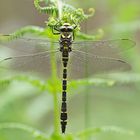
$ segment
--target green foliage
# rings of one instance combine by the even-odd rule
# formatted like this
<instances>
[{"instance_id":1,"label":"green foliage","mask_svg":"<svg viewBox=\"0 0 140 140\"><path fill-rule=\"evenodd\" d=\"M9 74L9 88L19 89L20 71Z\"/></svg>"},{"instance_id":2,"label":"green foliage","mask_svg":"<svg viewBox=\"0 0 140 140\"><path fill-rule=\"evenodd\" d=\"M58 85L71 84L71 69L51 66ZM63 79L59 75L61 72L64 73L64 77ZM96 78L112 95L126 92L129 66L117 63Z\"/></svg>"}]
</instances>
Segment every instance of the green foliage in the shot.
<instances>
[{"instance_id":1,"label":"green foliage","mask_svg":"<svg viewBox=\"0 0 140 140\"><path fill-rule=\"evenodd\" d=\"M118 84L126 84L135 83L139 83L140 81L140 74L138 73L134 73L130 72L132 73L128 72L130 73L122 73L110 74L109 73L108 78L115 80Z\"/></svg>"},{"instance_id":2,"label":"green foliage","mask_svg":"<svg viewBox=\"0 0 140 140\"><path fill-rule=\"evenodd\" d=\"M8 86L12 81L12 80L7 79L9 80L3 79L5 80L0 80L0 88L4 88Z\"/></svg>"},{"instance_id":3,"label":"green foliage","mask_svg":"<svg viewBox=\"0 0 140 140\"><path fill-rule=\"evenodd\" d=\"M46 134L36 129L26 125L18 123L0 123L0 130L8 129L12 129L16 130L17 129L21 131L23 131L24 134L25 132L28 133L32 134L32 135L35 139L36 140L47 140L47 138Z\"/></svg>"},{"instance_id":4,"label":"green foliage","mask_svg":"<svg viewBox=\"0 0 140 140\"><path fill-rule=\"evenodd\" d=\"M117 133L130 135L134 135L134 132L122 129L122 128L112 126L97 128L92 128L82 131L77 134L74 135L70 134L65 135L55 134L49 136L48 137L45 133L38 130L29 126L19 123L0 123L0 130L3 130L8 129L10 132L10 129L19 130L24 132L22 133L27 133L31 134L34 139L35 140L73 140L77 139L81 140L84 139L89 136L94 135L101 133L111 132L115 133L113 132Z\"/></svg>"},{"instance_id":5,"label":"green foliage","mask_svg":"<svg viewBox=\"0 0 140 140\"><path fill-rule=\"evenodd\" d=\"M87 86L89 85L97 87L95 86L99 87L97 86L102 87L107 87L114 86L116 82L117 81L109 79L97 78L91 78L89 79L82 79L74 81L69 82L69 85L67 86L69 86L73 89L74 88L78 89L78 87Z\"/></svg>"},{"instance_id":6,"label":"green foliage","mask_svg":"<svg viewBox=\"0 0 140 140\"><path fill-rule=\"evenodd\" d=\"M118 15L118 21L121 22L131 22L133 20L137 19L138 15L138 14L140 11L138 4L134 2L130 2L132 3L126 4L124 7L124 5L120 7L119 6Z\"/></svg>"},{"instance_id":7,"label":"green foliage","mask_svg":"<svg viewBox=\"0 0 140 140\"><path fill-rule=\"evenodd\" d=\"M88 137L92 135L98 134L99 133L103 133L110 132L124 134L130 135L134 135L134 132L132 131L127 131L127 130L114 126L116 127L112 126L108 126L110 127L106 127L94 128L90 128L86 130L84 130L84 131L79 133L78 136L79 138L80 136L80 139Z\"/></svg>"},{"instance_id":8,"label":"green foliage","mask_svg":"<svg viewBox=\"0 0 140 140\"><path fill-rule=\"evenodd\" d=\"M8 36L4 38L1 35L0 38L0 42L7 41L11 41L13 40L21 37L28 34L30 35L34 35L43 36L53 39L58 39L58 37L52 33L52 28L57 25L57 26L61 26L62 24L67 22L74 26L75 24L78 26L76 30L76 37L80 39L91 39L96 40L94 39L99 39L103 36L103 32L101 29L99 30L97 35L87 35L83 33L79 32L80 28L80 23L85 20L94 15L94 9L90 8L89 10L90 14L88 15L84 13L83 9L77 9L70 5L68 5L64 3L61 5L63 6L62 13L62 17L59 17L58 12L59 14L59 9L58 5L57 0L51 1L38 0L34 0L34 4L37 9L38 10L42 13L47 13L49 16L49 18L47 22L45 23L47 24L46 28L44 28L36 26L27 26L20 29L11 34L10 38L9 36ZM42 7L38 4L41 2L43 2L48 3L50 4L46 7Z\"/></svg>"},{"instance_id":9,"label":"green foliage","mask_svg":"<svg viewBox=\"0 0 140 140\"><path fill-rule=\"evenodd\" d=\"M50 2L50 6L49 4L48 7L42 7L39 5L41 1L42 2L44 0L34 0L34 4L37 9L38 11L39 9L39 12L43 13L52 14L50 15L58 14L58 10L56 6L55 7L55 3L58 1L47 1L45 2L48 3Z\"/></svg>"},{"instance_id":10,"label":"green foliage","mask_svg":"<svg viewBox=\"0 0 140 140\"><path fill-rule=\"evenodd\" d=\"M9 36L8 36L4 38L1 35L0 38L0 42L7 41L11 41L13 40L21 37L28 34L31 35L43 36L47 37L51 39L58 39L58 36L54 35L52 32L52 28L57 25L57 26L61 26L62 24L67 22L74 26L76 24L77 26L75 33L76 31L76 37L79 39L93 39L93 40L102 38L103 34L103 32L100 28L100 31L99 29L97 35L88 35L80 32L80 23L85 20L94 15L94 9L92 8L89 9L89 14L85 14L83 10L84 9L77 9L70 5L63 3L62 4L62 16L60 17L59 13L60 7L59 9L58 3L61 1L53 0L49 1L41 0L34 0L34 4L37 10L38 10L42 13L45 13L49 15L48 21L46 23L46 28L44 28L36 26L27 26L20 29L11 34L10 38ZM38 4L40 4L40 2L44 2L49 5L45 6L47 7L42 7Z\"/></svg>"},{"instance_id":11,"label":"green foliage","mask_svg":"<svg viewBox=\"0 0 140 140\"><path fill-rule=\"evenodd\" d=\"M84 14L84 11L81 9L77 9L70 5L68 5L62 2L63 1L56 0L46 1L44 0L47 4L48 3L50 4L46 7L42 7L39 5L43 0L34 0L34 4L37 9L38 11L39 9L39 12L43 13L47 13L50 17L47 23L51 27L55 26L58 22L59 19L60 24L66 23L67 22L71 24L76 23L77 25L82 21L93 15L94 11L93 9L89 9L90 14L88 15ZM59 4L63 6L59 7ZM63 11L61 12L63 13L58 13L60 12ZM59 11L60 9L61 11Z\"/></svg>"},{"instance_id":12,"label":"green foliage","mask_svg":"<svg viewBox=\"0 0 140 140\"><path fill-rule=\"evenodd\" d=\"M26 34L34 34L38 35L42 33L44 30L43 28L36 26L28 26L24 27L20 29L13 33L12 34L11 36L7 36L7 38L5 35L4 39L1 35L0 38L0 44L2 42L6 42L11 41L15 39L19 38L25 35Z\"/></svg>"}]
</instances>

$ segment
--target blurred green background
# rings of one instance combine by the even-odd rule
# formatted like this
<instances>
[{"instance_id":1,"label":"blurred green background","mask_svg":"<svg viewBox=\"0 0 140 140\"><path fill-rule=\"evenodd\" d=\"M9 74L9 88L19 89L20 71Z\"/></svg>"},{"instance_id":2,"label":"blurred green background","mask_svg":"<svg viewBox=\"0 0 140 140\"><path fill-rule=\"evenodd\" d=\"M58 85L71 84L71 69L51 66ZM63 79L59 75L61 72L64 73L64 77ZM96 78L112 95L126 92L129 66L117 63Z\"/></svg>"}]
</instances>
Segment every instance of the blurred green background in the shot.
<instances>
[{"instance_id":1,"label":"blurred green background","mask_svg":"<svg viewBox=\"0 0 140 140\"><path fill-rule=\"evenodd\" d=\"M67 132L70 133L78 132L84 129L86 125L91 127L110 126L118 126L135 132L134 136L109 133L105 133L94 136L92 139L107 140L140 140L140 104L139 100L140 86L140 50L139 46L140 40L140 0L103 0L105 1L93 0L84 1L78 0L77 1L71 0L66 0L66 2L71 4L78 8L78 7L83 8L85 11L92 6L95 10L95 15L81 25L83 33L96 34L99 28L104 30L104 38L108 39L123 38L129 38L135 41L137 45L134 49L128 51L124 56L132 66L132 70L130 74L125 74L106 76L105 77L118 80L118 84L112 87L100 86L90 86L88 97L86 95L86 89L81 91L81 87L72 91L73 94L69 95L68 102L69 116ZM0 122L18 122L26 124L44 131L49 134L53 131L53 100L51 95L46 91L42 92L28 83L26 82L21 82L13 81L8 87L0 86ZM47 19L47 15L41 14L34 8L33 0L0 0L0 34L9 34L24 26L31 25L35 25L45 27L45 22ZM8 130L0 130L0 140L31 140L33 139L31 135L27 133L23 134L17 130ZM85 108L88 108L88 122L86 119ZM88 107L85 105L88 99Z\"/></svg>"}]
</instances>

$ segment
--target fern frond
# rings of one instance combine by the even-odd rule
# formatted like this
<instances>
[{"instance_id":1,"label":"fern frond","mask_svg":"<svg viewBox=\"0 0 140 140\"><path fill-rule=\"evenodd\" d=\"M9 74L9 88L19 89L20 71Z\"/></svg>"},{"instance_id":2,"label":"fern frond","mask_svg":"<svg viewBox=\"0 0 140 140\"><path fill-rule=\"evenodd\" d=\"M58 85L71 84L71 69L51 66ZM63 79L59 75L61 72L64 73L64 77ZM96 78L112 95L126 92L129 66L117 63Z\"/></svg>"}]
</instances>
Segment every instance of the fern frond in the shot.
<instances>
[{"instance_id":1,"label":"fern frond","mask_svg":"<svg viewBox=\"0 0 140 140\"><path fill-rule=\"evenodd\" d=\"M49 79L46 81L40 79L40 78L24 75L17 75L19 76L15 76L11 78L13 82L14 81L24 82L28 83L42 91L49 91L49 93L53 93L52 92L54 88L54 87L51 80ZM60 80L56 79L57 86L56 87L56 91L59 92L61 91L61 84Z\"/></svg>"},{"instance_id":2,"label":"fern frond","mask_svg":"<svg viewBox=\"0 0 140 140\"><path fill-rule=\"evenodd\" d=\"M95 35L88 35L84 33L80 32L78 32L77 31L76 36L78 39L89 40L100 40L104 35L104 31L101 29L99 29Z\"/></svg>"},{"instance_id":3,"label":"fern frond","mask_svg":"<svg viewBox=\"0 0 140 140\"><path fill-rule=\"evenodd\" d=\"M69 82L69 86L73 88L78 88L78 86L86 86L87 85L98 86L102 87L101 86L103 87L106 86L104 87L109 86L114 86L116 84L115 80L106 79L100 78L95 78L91 79L82 79L74 81Z\"/></svg>"},{"instance_id":4,"label":"fern frond","mask_svg":"<svg viewBox=\"0 0 140 140\"><path fill-rule=\"evenodd\" d=\"M24 124L18 123L0 123L0 130L7 129L17 129L28 133L32 134L35 139L43 140L47 140L47 138L46 134L36 129L31 127Z\"/></svg>"},{"instance_id":5,"label":"fern frond","mask_svg":"<svg viewBox=\"0 0 140 140\"><path fill-rule=\"evenodd\" d=\"M91 128L87 129L77 134L77 137L82 138L88 137L99 133L105 133L110 132L108 133L112 132L110 133L116 133L128 135L134 135L134 132L129 130L126 130L122 128L114 126L105 126L107 127L103 127Z\"/></svg>"},{"instance_id":6,"label":"fern frond","mask_svg":"<svg viewBox=\"0 0 140 140\"><path fill-rule=\"evenodd\" d=\"M9 35L11 36L7 35L8 36L5 35L4 37L0 35L0 42L4 42L11 41L15 39L19 38L25 35L26 34L37 34L37 35L41 34L44 30L45 29L37 26L27 26L25 27L24 27L18 30L11 34Z\"/></svg>"},{"instance_id":7,"label":"fern frond","mask_svg":"<svg viewBox=\"0 0 140 140\"><path fill-rule=\"evenodd\" d=\"M47 90L47 86L45 82L46 81L44 81L40 79L34 78L30 76L22 75L18 75L16 76L15 76L11 78L13 82L14 81L20 81L29 83L33 86L38 88L42 91Z\"/></svg>"},{"instance_id":8,"label":"fern frond","mask_svg":"<svg viewBox=\"0 0 140 140\"><path fill-rule=\"evenodd\" d=\"M41 13L45 13L50 15L54 15L55 12L58 16L58 8L54 5L52 5L56 3L54 1L46 1L46 3L50 3L49 2L51 3L51 7L49 4L47 7L42 7L40 6L40 2L44 1L42 0L34 0L34 5L37 10Z\"/></svg>"},{"instance_id":9,"label":"fern frond","mask_svg":"<svg viewBox=\"0 0 140 140\"><path fill-rule=\"evenodd\" d=\"M123 84L132 83L139 83L140 81L140 74L138 73L134 73L128 72L130 73L119 73L109 74L106 76L110 79L114 79L117 83Z\"/></svg>"},{"instance_id":10,"label":"fern frond","mask_svg":"<svg viewBox=\"0 0 140 140\"><path fill-rule=\"evenodd\" d=\"M89 10L89 14L85 14L83 10L84 9L79 8L77 9L74 7L70 5L63 3L62 10L62 14L61 18L59 15L59 11L58 2L55 0L50 0L52 1L48 0L46 1L44 0L34 0L34 4L37 10L39 10L39 12L48 14L49 16L49 20L47 25L49 25L51 27L55 26L58 21L57 20L61 21L62 24L66 22L70 23L71 24L77 23L76 24L78 25L84 20L94 15L95 10L91 8ZM40 4L41 2L45 1L46 3L46 7L41 7ZM55 24L52 24L52 17L55 22Z\"/></svg>"}]
</instances>

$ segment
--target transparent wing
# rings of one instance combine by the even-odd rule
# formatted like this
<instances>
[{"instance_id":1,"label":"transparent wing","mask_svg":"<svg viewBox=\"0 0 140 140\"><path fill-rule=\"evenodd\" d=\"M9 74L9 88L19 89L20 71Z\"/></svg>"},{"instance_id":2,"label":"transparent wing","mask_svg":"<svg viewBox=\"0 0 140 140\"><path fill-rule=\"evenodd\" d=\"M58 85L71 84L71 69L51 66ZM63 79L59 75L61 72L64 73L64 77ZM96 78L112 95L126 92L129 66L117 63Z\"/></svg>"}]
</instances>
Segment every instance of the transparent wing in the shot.
<instances>
[{"instance_id":1,"label":"transparent wing","mask_svg":"<svg viewBox=\"0 0 140 140\"><path fill-rule=\"evenodd\" d=\"M24 54L28 54L36 52L42 52L42 50L47 50L51 49L52 42L57 48L54 49L57 49L59 45L59 42L53 42L47 39L48 38L30 37L32 36L28 37L25 37L19 38L12 40L12 36L10 35L0 35L0 46L3 46L11 49L12 50L20 51L20 53L22 52Z\"/></svg>"},{"instance_id":2,"label":"transparent wing","mask_svg":"<svg viewBox=\"0 0 140 140\"><path fill-rule=\"evenodd\" d=\"M70 78L82 78L90 76L96 73L109 71L116 70L126 70L130 69L130 65L124 61L120 60L117 54L118 53L128 49L134 46L135 44L133 41L125 39L119 39L119 40L97 41L93 41L75 42L73 45L73 50L71 54L70 60L68 65L70 70L70 74L68 73ZM7 36L0 36L0 42L1 46L5 46L6 45L8 47L2 47L4 48L4 52L2 48L1 49L1 57L4 53L4 60L2 57L0 63L0 68L3 68L5 66L9 66L11 70L12 69L20 71L30 71L43 73L50 75L51 71L50 56L54 53L56 57L55 62L57 66L58 73L60 73L61 61L61 53L55 53L56 52L57 52L56 48L58 48L59 43L57 42L51 42L46 39L30 38L23 38L17 39L13 41L6 41L9 39L9 35ZM6 48L10 48L10 51L8 50L5 51ZM11 56L13 57L8 57Z\"/></svg>"},{"instance_id":3,"label":"transparent wing","mask_svg":"<svg viewBox=\"0 0 140 140\"><path fill-rule=\"evenodd\" d=\"M131 48L135 46L135 42L131 40L127 39L115 39L117 40L112 40L96 41L81 41L73 43L73 49L76 50L80 50L84 52L89 52L95 55L107 57L118 57L118 54Z\"/></svg>"},{"instance_id":4,"label":"transparent wing","mask_svg":"<svg viewBox=\"0 0 140 140\"><path fill-rule=\"evenodd\" d=\"M126 62L122 60L121 59L120 53L125 51L135 46L135 42L131 41L133 40L125 39L118 39L116 40L95 41L81 41L73 43L73 46L69 64L69 70L70 72L69 77L72 78L83 78L91 76L94 74L106 72L123 71L131 69L131 66Z\"/></svg>"},{"instance_id":5,"label":"transparent wing","mask_svg":"<svg viewBox=\"0 0 140 140\"><path fill-rule=\"evenodd\" d=\"M37 73L46 77L49 77L51 75L52 69L51 69L52 67L50 59L53 55L55 57L54 62L56 64L57 70L57 74L59 75L61 67L61 57L60 52L56 51L51 51L51 52L46 51L46 52L39 53L27 55L17 56L4 58L0 59L0 69L2 69L6 71L10 72L10 74L14 74L18 72L26 72L31 73L29 72L36 73Z\"/></svg>"},{"instance_id":6,"label":"transparent wing","mask_svg":"<svg viewBox=\"0 0 140 140\"><path fill-rule=\"evenodd\" d=\"M8 70L8 72L12 73L19 72L33 72L41 74L48 76L50 76L51 72L51 69L50 58L53 54L56 57L55 62L59 70L60 66L61 55L58 52L60 51L56 48L60 48L59 47L57 42L50 42L46 39L30 38L23 38L17 39L13 41L7 41L7 36L8 38L9 40L9 36L6 35L6 36L0 36L0 69Z\"/></svg>"},{"instance_id":7,"label":"transparent wing","mask_svg":"<svg viewBox=\"0 0 140 140\"><path fill-rule=\"evenodd\" d=\"M80 52L78 51L73 51L71 55L70 53L70 58L68 68L69 73L68 73L69 78L76 79L82 78L89 77L95 74L99 73L110 72L119 71L123 71L130 70L131 68L131 66L126 62L120 59L115 58L103 57L91 54L91 53Z\"/></svg>"}]
</instances>

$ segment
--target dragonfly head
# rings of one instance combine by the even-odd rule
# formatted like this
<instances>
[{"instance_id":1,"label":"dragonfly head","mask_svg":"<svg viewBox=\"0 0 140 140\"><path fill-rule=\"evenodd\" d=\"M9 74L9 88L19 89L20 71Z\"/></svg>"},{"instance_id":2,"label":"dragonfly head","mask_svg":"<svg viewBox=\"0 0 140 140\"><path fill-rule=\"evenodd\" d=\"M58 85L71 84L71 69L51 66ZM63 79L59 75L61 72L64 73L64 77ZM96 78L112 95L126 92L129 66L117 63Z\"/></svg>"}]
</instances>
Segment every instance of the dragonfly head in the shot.
<instances>
[{"instance_id":1,"label":"dragonfly head","mask_svg":"<svg viewBox=\"0 0 140 140\"><path fill-rule=\"evenodd\" d=\"M64 23L60 28L60 33L62 38L71 38L73 34L74 29L73 25L72 27L69 23Z\"/></svg>"},{"instance_id":2,"label":"dragonfly head","mask_svg":"<svg viewBox=\"0 0 140 140\"><path fill-rule=\"evenodd\" d=\"M72 26L68 23L64 23L60 28L60 32L73 32L74 29L73 26Z\"/></svg>"}]
</instances>

